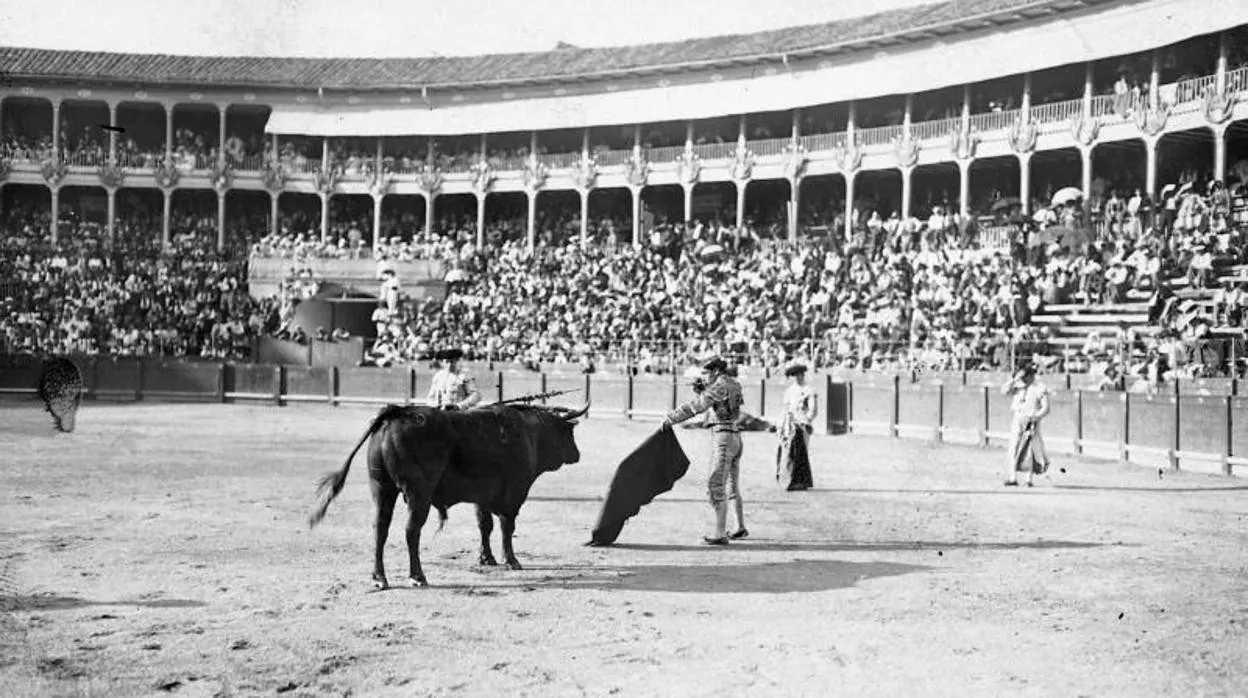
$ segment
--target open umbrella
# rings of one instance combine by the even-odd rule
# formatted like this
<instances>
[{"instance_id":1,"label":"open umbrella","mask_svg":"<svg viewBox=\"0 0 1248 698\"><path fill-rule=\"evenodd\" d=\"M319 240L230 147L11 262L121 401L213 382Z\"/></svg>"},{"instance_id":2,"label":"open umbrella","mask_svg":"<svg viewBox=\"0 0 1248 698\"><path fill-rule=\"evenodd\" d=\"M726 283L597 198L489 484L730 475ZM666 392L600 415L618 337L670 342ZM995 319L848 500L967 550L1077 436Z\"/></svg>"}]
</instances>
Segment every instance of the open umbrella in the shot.
<instances>
[{"instance_id":1,"label":"open umbrella","mask_svg":"<svg viewBox=\"0 0 1248 698\"><path fill-rule=\"evenodd\" d=\"M1014 207L1021 206L1021 201L1015 197L1003 197L992 204L991 211L995 213L1002 210L1007 210Z\"/></svg>"},{"instance_id":2,"label":"open umbrella","mask_svg":"<svg viewBox=\"0 0 1248 698\"><path fill-rule=\"evenodd\" d=\"M1075 187L1067 187L1060 190L1053 195L1052 201L1052 205L1056 206L1065 204L1075 200L1082 199L1084 195L1082 191Z\"/></svg>"}]
</instances>

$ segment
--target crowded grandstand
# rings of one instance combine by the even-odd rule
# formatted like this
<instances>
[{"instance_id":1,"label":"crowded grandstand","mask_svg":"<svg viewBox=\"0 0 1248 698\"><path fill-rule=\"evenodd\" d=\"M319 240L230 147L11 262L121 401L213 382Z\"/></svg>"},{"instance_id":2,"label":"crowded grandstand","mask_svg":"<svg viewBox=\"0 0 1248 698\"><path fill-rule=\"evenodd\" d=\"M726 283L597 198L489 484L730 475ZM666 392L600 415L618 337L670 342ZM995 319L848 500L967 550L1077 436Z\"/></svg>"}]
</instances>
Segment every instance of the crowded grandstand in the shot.
<instances>
[{"instance_id":1,"label":"crowded grandstand","mask_svg":"<svg viewBox=\"0 0 1248 698\"><path fill-rule=\"evenodd\" d=\"M971 370L1007 368L1026 357L1053 371L1098 372L1113 387L1126 375L1149 379L1241 374L1248 312L1248 156L1240 102L1248 87L1248 29L1234 26L1125 54L954 84L828 103L811 93L801 107L649 123L463 133L319 135L317 123L260 103L248 78L179 64L138 92L124 87L144 57L0 48L10 79L1 89L0 342L2 352L256 359L263 342L341 342L361 338L358 363L384 366L417 363L450 346L483 360L664 372L708 352L722 352L744 365L774 368L799 358L824 368ZM1046 22L1034 7L1066 12L1064 2L949 2L947 27L976 41L967 17L1010 11L1000 22ZM300 319L299 307L312 298L360 299L367 321L326 326ZM369 95L339 88L344 112ZM294 73L281 88L308 89ZM905 23L907 9L879 16ZM59 55L78 67L50 69Z\"/></svg>"}]
</instances>

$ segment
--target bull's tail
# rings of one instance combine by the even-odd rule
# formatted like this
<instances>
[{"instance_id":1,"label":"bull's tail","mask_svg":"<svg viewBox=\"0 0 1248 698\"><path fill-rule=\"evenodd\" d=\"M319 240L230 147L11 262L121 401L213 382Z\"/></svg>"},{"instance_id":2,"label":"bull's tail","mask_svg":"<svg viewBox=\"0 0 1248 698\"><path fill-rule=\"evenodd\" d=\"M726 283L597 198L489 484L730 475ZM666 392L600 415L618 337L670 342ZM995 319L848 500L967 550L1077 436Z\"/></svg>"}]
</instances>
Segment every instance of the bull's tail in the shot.
<instances>
[{"instance_id":1,"label":"bull's tail","mask_svg":"<svg viewBox=\"0 0 1248 698\"><path fill-rule=\"evenodd\" d=\"M318 483L313 507L308 519L309 527L314 527L323 519L330 504L340 493L343 488L354 457L367 440L397 411L403 409L389 404L374 419L348 456L341 470L331 472L322 477Z\"/></svg>"},{"instance_id":2,"label":"bull's tail","mask_svg":"<svg viewBox=\"0 0 1248 698\"><path fill-rule=\"evenodd\" d=\"M436 532L439 533L442 531L445 524L448 519L448 512L446 507L434 505L438 512L438 527Z\"/></svg>"}]
</instances>

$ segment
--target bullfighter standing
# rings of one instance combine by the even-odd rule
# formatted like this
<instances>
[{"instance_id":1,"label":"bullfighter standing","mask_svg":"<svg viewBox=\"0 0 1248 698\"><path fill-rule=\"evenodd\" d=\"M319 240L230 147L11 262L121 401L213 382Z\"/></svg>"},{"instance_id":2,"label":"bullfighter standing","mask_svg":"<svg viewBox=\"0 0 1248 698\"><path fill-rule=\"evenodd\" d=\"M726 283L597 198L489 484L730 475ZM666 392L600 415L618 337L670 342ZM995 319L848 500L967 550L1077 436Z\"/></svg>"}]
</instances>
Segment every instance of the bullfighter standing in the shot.
<instances>
[{"instance_id":1,"label":"bullfighter standing","mask_svg":"<svg viewBox=\"0 0 1248 698\"><path fill-rule=\"evenodd\" d=\"M459 370L459 361L464 353L456 348L438 353L435 357L441 361L441 368L433 377L427 400L428 405L444 409L459 410L467 409L479 403L481 396L471 375Z\"/></svg>"},{"instance_id":2,"label":"bullfighter standing","mask_svg":"<svg viewBox=\"0 0 1248 698\"><path fill-rule=\"evenodd\" d=\"M1009 486L1018 486L1017 474L1025 471L1027 475L1026 485L1032 488L1034 475L1045 473L1050 466L1040 430L1040 420L1049 414L1050 404L1047 388L1041 383L1035 381L1036 369L1034 365L1029 364L1018 370L1002 388L1003 395L1012 395L1011 407L1013 414L1009 445L1009 470L1004 485Z\"/></svg>"},{"instance_id":3,"label":"bullfighter standing","mask_svg":"<svg viewBox=\"0 0 1248 698\"><path fill-rule=\"evenodd\" d=\"M739 489L739 474L742 451L742 441L739 434L738 419L744 398L740 383L727 374L728 366L723 358L714 357L704 362L702 368L707 374L707 385L702 393L668 413L663 422L663 429L670 429L672 425L689 419L709 409L713 410L711 472L708 482L708 494L716 515L714 535L702 538L707 545L727 545L729 538L738 539L748 536L743 517L743 506ZM727 533L728 500L734 500L739 529L731 535Z\"/></svg>"}]
</instances>

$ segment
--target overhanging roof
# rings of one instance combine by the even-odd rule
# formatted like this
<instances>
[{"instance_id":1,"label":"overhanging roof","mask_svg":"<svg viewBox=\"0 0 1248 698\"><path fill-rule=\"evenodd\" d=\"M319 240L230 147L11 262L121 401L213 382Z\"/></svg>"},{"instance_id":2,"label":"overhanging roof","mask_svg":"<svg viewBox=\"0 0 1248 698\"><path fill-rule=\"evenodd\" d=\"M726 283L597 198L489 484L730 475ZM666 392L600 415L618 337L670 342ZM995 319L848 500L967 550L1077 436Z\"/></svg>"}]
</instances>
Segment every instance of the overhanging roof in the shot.
<instances>
[{"instance_id":1,"label":"overhanging roof","mask_svg":"<svg viewBox=\"0 0 1248 698\"><path fill-rule=\"evenodd\" d=\"M826 23L763 32L614 48L572 49L533 53L414 59L320 59L257 57L208 57L69 51L0 47L0 69L13 78L90 80L95 83L120 82L131 84L370 90L437 88L590 80L628 74L677 71L813 55L838 55L893 46L985 28L1016 26L1093 6L1134 4L1133 0L950 0Z\"/></svg>"}]
</instances>

